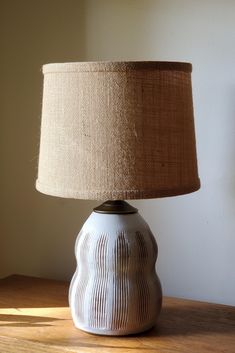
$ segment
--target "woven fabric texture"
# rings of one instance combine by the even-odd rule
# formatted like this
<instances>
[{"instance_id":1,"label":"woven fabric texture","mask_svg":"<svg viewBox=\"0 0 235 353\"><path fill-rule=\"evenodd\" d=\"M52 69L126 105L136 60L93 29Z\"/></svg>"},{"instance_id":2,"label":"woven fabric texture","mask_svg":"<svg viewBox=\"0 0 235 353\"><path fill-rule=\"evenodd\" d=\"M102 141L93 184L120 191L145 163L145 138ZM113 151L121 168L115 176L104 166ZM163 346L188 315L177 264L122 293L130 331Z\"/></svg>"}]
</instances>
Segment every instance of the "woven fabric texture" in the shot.
<instances>
[{"instance_id":1,"label":"woven fabric texture","mask_svg":"<svg viewBox=\"0 0 235 353\"><path fill-rule=\"evenodd\" d=\"M105 200L110 199L140 199L179 195L196 191L200 186L197 169L191 79L191 64L185 63L163 62L89 62L81 63L47 64L43 67L44 81L40 149L38 175L36 187L39 191L51 195L72 198Z\"/></svg>"}]
</instances>

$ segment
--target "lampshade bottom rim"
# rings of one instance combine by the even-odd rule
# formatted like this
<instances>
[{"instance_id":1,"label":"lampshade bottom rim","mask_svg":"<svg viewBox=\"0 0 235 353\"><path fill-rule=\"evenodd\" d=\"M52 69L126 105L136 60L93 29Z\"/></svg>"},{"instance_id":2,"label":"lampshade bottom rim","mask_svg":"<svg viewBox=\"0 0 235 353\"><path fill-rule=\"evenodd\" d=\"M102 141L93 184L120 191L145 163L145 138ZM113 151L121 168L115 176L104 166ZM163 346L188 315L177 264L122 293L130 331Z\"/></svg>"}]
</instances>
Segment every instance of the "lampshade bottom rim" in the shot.
<instances>
[{"instance_id":1,"label":"lampshade bottom rim","mask_svg":"<svg viewBox=\"0 0 235 353\"><path fill-rule=\"evenodd\" d=\"M53 196L65 198L79 199L88 200L120 200L143 199L149 199L167 197L178 196L191 193L196 191L200 189L200 179L194 184L189 186L182 186L170 189L146 190L137 190L115 191L78 191L69 189L65 190L60 190L44 184L37 180L36 183L36 189L41 193Z\"/></svg>"}]
</instances>

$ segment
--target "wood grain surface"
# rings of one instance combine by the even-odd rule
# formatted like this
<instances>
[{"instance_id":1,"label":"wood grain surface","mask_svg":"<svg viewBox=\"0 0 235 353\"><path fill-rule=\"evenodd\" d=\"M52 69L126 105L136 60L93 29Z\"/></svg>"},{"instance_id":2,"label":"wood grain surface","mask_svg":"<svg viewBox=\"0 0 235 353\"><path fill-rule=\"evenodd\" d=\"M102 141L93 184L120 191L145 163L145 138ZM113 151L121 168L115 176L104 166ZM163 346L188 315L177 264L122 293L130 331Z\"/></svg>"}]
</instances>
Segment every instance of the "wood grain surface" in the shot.
<instances>
[{"instance_id":1,"label":"wood grain surface","mask_svg":"<svg viewBox=\"0 0 235 353\"><path fill-rule=\"evenodd\" d=\"M16 353L53 352L60 353L64 352L119 353L135 353L139 352L150 353L172 352L185 353L217 352L230 353L235 353L235 307L171 298L164 298L162 312L157 326L149 332L133 336L119 337L97 336L80 331L73 326L67 301L68 289L68 283L14 275L4 279L0 280L0 353Z\"/></svg>"}]
</instances>

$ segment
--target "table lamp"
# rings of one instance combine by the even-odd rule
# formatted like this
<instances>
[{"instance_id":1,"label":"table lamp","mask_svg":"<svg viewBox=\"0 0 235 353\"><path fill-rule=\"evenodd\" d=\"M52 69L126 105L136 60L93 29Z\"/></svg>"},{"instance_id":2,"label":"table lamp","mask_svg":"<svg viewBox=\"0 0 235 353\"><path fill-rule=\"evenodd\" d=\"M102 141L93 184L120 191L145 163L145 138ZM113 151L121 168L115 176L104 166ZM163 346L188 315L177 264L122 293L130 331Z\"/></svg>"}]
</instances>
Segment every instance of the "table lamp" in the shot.
<instances>
[{"instance_id":1,"label":"table lamp","mask_svg":"<svg viewBox=\"0 0 235 353\"><path fill-rule=\"evenodd\" d=\"M185 194L198 190L200 186L197 167L193 113L191 78L192 67L190 63L149 61L151 62L83 62L48 64L43 66L44 81L38 177L35 187L42 193L67 198L101 200L106 201L94 209L79 233L75 247L77 268L70 285L69 300L72 316L75 326L87 332L106 335L124 335L142 332L154 326L161 310L162 294L161 285L155 270L155 264L157 256L157 245L150 228L135 208L123 200L157 198Z\"/></svg>"}]
</instances>

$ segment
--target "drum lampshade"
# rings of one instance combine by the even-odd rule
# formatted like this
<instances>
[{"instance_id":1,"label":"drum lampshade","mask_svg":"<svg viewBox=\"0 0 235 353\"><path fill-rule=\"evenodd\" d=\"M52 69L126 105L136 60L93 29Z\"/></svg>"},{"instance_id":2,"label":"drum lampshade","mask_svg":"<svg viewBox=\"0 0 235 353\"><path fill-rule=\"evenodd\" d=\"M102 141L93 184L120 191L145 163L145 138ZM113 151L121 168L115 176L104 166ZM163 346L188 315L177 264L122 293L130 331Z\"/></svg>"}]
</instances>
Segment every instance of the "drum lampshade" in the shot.
<instances>
[{"instance_id":1,"label":"drum lampshade","mask_svg":"<svg viewBox=\"0 0 235 353\"><path fill-rule=\"evenodd\" d=\"M200 188L197 167L191 79L192 64L176 62L79 62L75 63L47 64L43 66L44 81L40 148L38 174L36 185L37 190L50 195L71 198L106 200L155 198L190 193Z\"/></svg>"}]
</instances>

